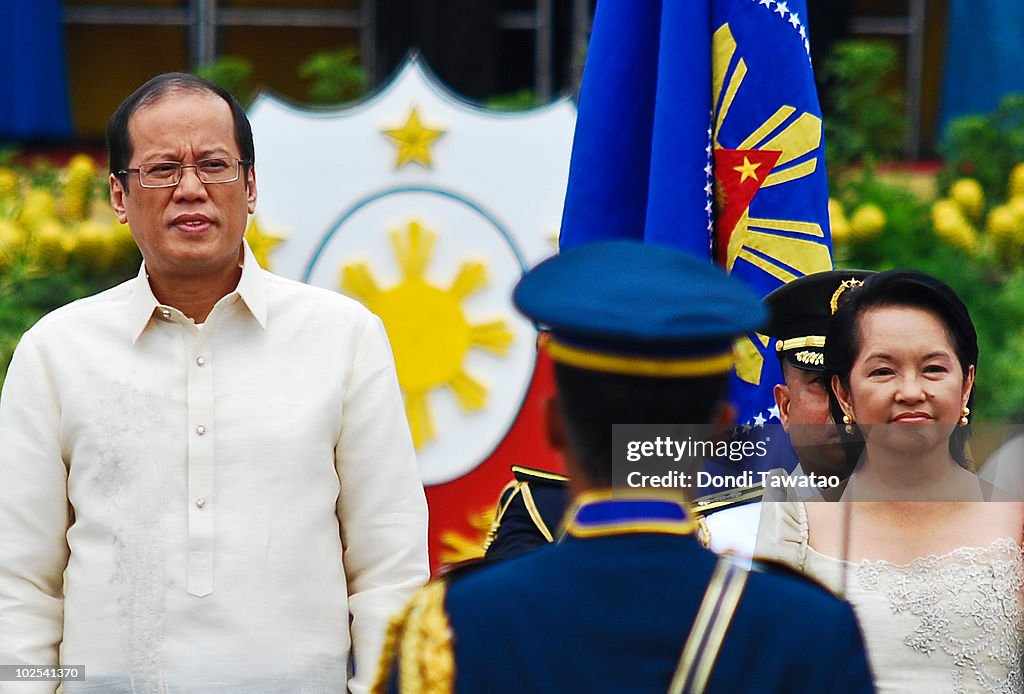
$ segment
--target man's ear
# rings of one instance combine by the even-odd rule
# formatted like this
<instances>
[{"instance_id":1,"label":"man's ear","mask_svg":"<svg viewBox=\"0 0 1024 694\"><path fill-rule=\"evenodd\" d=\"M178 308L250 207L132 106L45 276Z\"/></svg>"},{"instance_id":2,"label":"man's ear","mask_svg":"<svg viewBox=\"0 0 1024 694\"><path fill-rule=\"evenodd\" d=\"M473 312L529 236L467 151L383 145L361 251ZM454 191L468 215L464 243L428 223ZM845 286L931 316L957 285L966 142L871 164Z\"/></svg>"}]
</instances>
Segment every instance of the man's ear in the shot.
<instances>
[{"instance_id":1,"label":"man's ear","mask_svg":"<svg viewBox=\"0 0 1024 694\"><path fill-rule=\"evenodd\" d=\"M773 394L776 405L779 412L779 418L784 429L788 434L789 411L791 400L790 392L788 386L784 384L776 384L773 389Z\"/></svg>"},{"instance_id":2,"label":"man's ear","mask_svg":"<svg viewBox=\"0 0 1024 694\"><path fill-rule=\"evenodd\" d=\"M110 174L109 181L111 206L116 217L121 224L127 224L127 219L126 209L124 197L128 195L121 180L114 174Z\"/></svg>"},{"instance_id":3,"label":"man's ear","mask_svg":"<svg viewBox=\"0 0 1024 694\"><path fill-rule=\"evenodd\" d=\"M246 178L246 184L248 208L248 212L250 215L254 213L256 208L257 192L255 166L250 166Z\"/></svg>"},{"instance_id":4,"label":"man's ear","mask_svg":"<svg viewBox=\"0 0 1024 694\"><path fill-rule=\"evenodd\" d=\"M545 427L548 442L551 448L563 454L566 452L566 441L564 423L561 415L556 396L549 396L544 401Z\"/></svg>"}]
</instances>

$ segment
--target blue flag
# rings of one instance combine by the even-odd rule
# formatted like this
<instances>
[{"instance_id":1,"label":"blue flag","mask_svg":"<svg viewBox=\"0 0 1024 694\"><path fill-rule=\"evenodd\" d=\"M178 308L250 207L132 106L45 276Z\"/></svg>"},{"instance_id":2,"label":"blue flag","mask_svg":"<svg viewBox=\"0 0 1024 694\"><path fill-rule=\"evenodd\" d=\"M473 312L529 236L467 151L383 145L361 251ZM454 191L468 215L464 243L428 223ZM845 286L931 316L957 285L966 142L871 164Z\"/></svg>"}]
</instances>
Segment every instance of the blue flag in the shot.
<instances>
[{"instance_id":1,"label":"blue flag","mask_svg":"<svg viewBox=\"0 0 1024 694\"><path fill-rule=\"evenodd\" d=\"M563 249L598 239L628 238L673 246L707 258L744 280L762 296L791 279L832 267L822 121L811 67L805 0L599 0L581 90L560 242ZM737 343L733 395L741 422L762 424L774 415L771 389L782 377L767 337L754 333Z\"/></svg>"}]
</instances>

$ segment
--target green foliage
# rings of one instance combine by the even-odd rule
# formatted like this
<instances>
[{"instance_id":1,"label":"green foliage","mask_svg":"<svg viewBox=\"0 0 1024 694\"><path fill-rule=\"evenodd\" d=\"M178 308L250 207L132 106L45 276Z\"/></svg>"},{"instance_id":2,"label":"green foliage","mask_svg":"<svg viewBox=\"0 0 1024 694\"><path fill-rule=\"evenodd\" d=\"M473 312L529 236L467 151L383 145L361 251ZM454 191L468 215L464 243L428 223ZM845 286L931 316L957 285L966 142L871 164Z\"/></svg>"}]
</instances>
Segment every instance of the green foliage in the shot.
<instances>
[{"instance_id":1,"label":"green foliage","mask_svg":"<svg viewBox=\"0 0 1024 694\"><path fill-rule=\"evenodd\" d=\"M518 91L506 94L497 95L484 101L483 104L489 110L510 112L528 110L535 107L537 104L536 94L530 89L523 89Z\"/></svg>"},{"instance_id":2,"label":"green foliage","mask_svg":"<svg viewBox=\"0 0 1024 694\"><path fill-rule=\"evenodd\" d=\"M211 62L201 66L196 70L196 74L225 89L243 104L247 104L251 100L252 92L249 82L253 69L251 62L240 56L222 56Z\"/></svg>"},{"instance_id":3,"label":"green foliage","mask_svg":"<svg viewBox=\"0 0 1024 694\"><path fill-rule=\"evenodd\" d=\"M871 170L880 161L896 158L902 150L906 126L903 114L903 97L899 90L892 86L892 78L898 67L897 53L890 44L858 40L837 43L825 64L822 77L831 85L831 103L825 104L826 149L829 167L833 172L857 163Z\"/></svg>"},{"instance_id":4,"label":"green foliage","mask_svg":"<svg viewBox=\"0 0 1024 694\"><path fill-rule=\"evenodd\" d=\"M358 49L352 45L337 50L317 52L301 63L298 73L301 78L311 81L308 92L311 103L319 105L335 105L356 99L366 91L367 77L365 72L358 62Z\"/></svg>"},{"instance_id":5,"label":"green foliage","mask_svg":"<svg viewBox=\"0 0 1024 694\"><path fill-rule=\"evenodd\" d=\"M1011 94L1005 96L996 110L988 115L972 115L956 118L949 124L939 149L944 159L944 167L939 183L946 187L957 178L967 175L979 181L989 201L1006 199L1006 184L1009 173L1016 164L1024 160L1024 94Z\"/></svg>"},{"instance_id":6,"label":"green foliage","mask_svg":"<svg viewBox=\"0 0 1024 694\"><path fill-rule=\"evenodd\" d=\"M25 257L21 257L14 264L0 272L0 385L2 383L15 348L23 334L43 316L53 310L77 299L97 293L131 277L137 272L137 263L121 263L115 268L98 275L79 265L70 265L58 272L46 271Z\"/></svg>"}]
</instances>

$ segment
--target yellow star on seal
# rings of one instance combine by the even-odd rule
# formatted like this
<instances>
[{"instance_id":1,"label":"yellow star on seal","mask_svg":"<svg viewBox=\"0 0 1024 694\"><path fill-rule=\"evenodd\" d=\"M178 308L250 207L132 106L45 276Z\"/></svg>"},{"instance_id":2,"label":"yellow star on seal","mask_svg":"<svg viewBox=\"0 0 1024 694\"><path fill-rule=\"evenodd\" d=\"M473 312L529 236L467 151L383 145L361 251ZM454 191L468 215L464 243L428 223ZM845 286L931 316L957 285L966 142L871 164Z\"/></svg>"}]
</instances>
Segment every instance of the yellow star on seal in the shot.
<instances>
[{"instance_id":1,"label":"yellow star on seal","mask_svg":"<svg viewBox=\"0 0 1024 694\"><path fill-rule=\"evenodd\" d=\"M278 245L284 241L284 237L266 232L258 223L255 217L252 217L244 236L250 247L258 263L265 269L270 269L270 257L271 253Z\"/></svg>"},{"instance_id":2,"label":"yellow star on seal","mask_svg":"<svg viewBox=\"0 0 1024 694\"><path fill-rule=\"evenodd\" d=\"M755 180L759 180L756 174L756 170L762 164L758 163L753 163L745 156L742 165L733 167L734 170L741 174L740 182L741 184L749 178L753 178Z\"/></svg>"},{"instance_id":3,"label":"yellow star on seal","mask_svg":"<svg viewBox=\"0 0 1024 694\"><path fill-rule=\"evenodd\" d=\"M420 119L417 108L413 107L404 125L399 128L383 130L384 134L391 138L398 147L396 168L400 168L411 162L416 162L427 168L431 168L431 156L430 147L445 131L424 126Z\"/></svg>"}]
</instances>

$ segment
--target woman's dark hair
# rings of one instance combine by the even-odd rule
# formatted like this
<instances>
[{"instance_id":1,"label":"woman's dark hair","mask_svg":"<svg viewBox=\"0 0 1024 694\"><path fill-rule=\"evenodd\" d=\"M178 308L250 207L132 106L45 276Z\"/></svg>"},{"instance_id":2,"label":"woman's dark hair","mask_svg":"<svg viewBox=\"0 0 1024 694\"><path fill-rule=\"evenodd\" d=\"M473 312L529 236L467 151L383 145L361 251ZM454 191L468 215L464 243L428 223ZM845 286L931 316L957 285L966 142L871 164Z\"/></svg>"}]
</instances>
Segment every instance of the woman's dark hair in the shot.
<instances>
[{"instance_id":1,"label":"woman's dark hair","mask_svg":"<svg viewBox=\"0 0 1024 694\"><path fill-rule=\"evenodd\" d=\"M223 99L230 107L233 119L236 143L239 148L242 160L247 162L243 170L246 177L255 160L254 146L251 126L244 109L230 93L221 87L205 79L188 73L170 72L153 77L137 89L122 102L111 117L107 125L106 138L110 173L117 175L127 191L127 175L117 173L128 168L134 152L128 130L130 118L141 108L153 104L169 93L175 91L200 94L209 94Z\"/></svg>"},{"instance_id":2,"label":"woman's dark hair","mask_svg":"<svg viewBox=\"0 0 1024 694\"><path fill-rule=\"evenodd\" d=\"M848 389L851 370L861 348L861 318L870 309L888 307L910 307L927 311L938 317L948 332L965 379L972 364L976 367L979 354L976 330L966 307L956 293L945 283L927 274L911 270L891 270L868 276L863 285L847 290L841 297L840 306L830 321L824 353L828 376L837 375L843 386ZM965 447L970 434L970 426L957 426L950 438L949 451L953 459L962 467L969 468ZM844 441L849 441L841 424L843 414L835 394L830 388L830 404L834 419ZM974 396L972 391L968 403L972 410Z\"/></svg>"}]
</instances>

